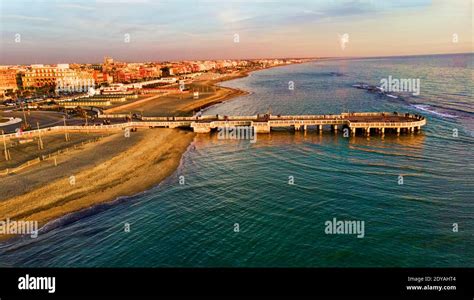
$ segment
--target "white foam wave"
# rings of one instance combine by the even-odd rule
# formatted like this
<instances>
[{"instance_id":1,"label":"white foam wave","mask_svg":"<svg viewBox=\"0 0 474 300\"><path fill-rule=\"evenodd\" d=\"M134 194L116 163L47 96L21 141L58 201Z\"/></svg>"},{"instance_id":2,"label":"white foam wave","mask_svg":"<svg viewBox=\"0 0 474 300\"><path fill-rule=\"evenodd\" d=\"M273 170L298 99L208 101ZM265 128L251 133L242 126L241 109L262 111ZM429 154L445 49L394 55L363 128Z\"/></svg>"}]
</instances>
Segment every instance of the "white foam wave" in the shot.
<instances>
[{"instance_id":1,"label":"white foam wave","mask_svg":"<svg viewBox=\"0 0 474 300\"><path fill-rule=\"evenodd\" d=\"M457 116L451 114L439 112L433 109L431 106L427 105L414 105L412 106L419 110L428 112L429 113L443 117L452 118L457 118Z\"/></svg>"}]
</instances>

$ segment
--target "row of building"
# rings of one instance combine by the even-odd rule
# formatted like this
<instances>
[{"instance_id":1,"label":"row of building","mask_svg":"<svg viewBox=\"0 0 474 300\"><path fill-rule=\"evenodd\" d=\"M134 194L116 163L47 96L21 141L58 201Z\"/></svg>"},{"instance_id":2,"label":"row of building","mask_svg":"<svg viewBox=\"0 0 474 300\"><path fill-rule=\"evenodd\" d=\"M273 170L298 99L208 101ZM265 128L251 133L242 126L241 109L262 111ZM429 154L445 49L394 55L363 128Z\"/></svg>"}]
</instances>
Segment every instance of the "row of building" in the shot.
<instances>
[{"instance_id":1,"label":"row of building","mask_svg":"<svg viewBox=\"0 0 474 300\"><path fill-rule=\"evenodd\" d=\"M206 61L197 61L133 63L118 62L109 57L105 57L102 64L66 64L46 65L38 64L27 66L0 66L0 96L9 91L14 92L20 89L38 89L46 86L55 87L57 91L77 91L84 88L93 87L104 84L109 85L113 83L130 83L157 78L172 76L184 76L201 72L213 71L220 72L254 66L266 67L288 63L295 62L295 60L281 60L277 59L263 60L228 60Z\"/></svg>"},{"instance_id":2,"label":"row of building","mask_svg":"<svg viewBox=\"0 0 474 300\"><path fill-rule=\"evenodd\" d=\"M22 66L0 67L0 93L3 94L8 91L14 92L19 89L35 89L47 86L63 88L65 90L69 89L73 90L77 90L77 87L81 87L87 85L93 86L96 82L93 72L86 70L70 68L69 64L45 65L36 64L26 67Z\"/></svg>"}]
</instances>

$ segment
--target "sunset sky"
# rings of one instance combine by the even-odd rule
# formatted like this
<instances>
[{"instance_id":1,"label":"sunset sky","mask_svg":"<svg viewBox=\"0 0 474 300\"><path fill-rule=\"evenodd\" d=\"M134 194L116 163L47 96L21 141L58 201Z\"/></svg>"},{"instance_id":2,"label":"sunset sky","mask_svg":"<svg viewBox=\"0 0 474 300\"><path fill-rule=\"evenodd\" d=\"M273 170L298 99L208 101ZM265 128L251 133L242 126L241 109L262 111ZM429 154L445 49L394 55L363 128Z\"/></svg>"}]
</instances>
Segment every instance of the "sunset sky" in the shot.
<instances>
[{"instance_id":1,"label":"sunset sky","mask_svg":"<svg viewBox=\"0 0 474 300\"><path fill-rule=\"evenodd\" d=\"M1 33L0 64L60 63L65 62L100 62L105 55L127 61L147 61L204 59L283 57L380 56L472 52L472 0L456 0L436 1L418 0L380 1L376 0L356 1L298 1L284 0L268 1L246 0L236 1L198 0L156 1L148 0L46 1L0 0L0 29ZM347 33L350 39L343 49L340 43L340 37ZM235 33L239 35L239 43L234 42ZM458 38L458 43L453 42L454 33ZM21 39L20 43L15 41L18 33ZM127 33L131 42L125 43Z\"/></svg>"}]
</instances>

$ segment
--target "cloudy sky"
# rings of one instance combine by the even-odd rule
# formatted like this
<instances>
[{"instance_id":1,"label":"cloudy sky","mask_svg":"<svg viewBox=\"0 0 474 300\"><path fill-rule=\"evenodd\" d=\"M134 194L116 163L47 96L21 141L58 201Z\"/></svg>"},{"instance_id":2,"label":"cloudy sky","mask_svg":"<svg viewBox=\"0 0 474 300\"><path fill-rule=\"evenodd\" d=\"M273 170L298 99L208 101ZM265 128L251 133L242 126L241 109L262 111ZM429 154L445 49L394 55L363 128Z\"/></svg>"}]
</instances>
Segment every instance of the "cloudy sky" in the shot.
<instances>
[{"instance_id":1,"label":"cloudy sky","mask_svg":"<svg viewBox=\"0 0 474 300\"><path fill-rule=\"evenodd\" d=\"M108 55L120 60L131 61L279 57L378 56L472 52L472 0L360 0L295 1L289 0L236 0L232 1L204 0L150 0L44 1L0 0L0 64L60 63L65 62L98 62ZM341 46L342 36L348 37L348 42ZM455 34L458 42L452 42Z\"/></svg>"}]
</instances>

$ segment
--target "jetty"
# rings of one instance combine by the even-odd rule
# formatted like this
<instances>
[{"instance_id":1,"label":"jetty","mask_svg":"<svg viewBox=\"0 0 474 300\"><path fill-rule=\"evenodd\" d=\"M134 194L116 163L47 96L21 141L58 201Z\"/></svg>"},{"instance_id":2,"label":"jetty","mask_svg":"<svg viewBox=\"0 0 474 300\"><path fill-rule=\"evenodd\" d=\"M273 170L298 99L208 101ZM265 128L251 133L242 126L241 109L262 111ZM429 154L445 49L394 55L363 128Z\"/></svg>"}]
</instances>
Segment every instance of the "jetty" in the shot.
<instances>
[{"instance_id":1,"label":"jetty","mask_svg":"<svg viewBox=\"0 0 474 300\"><path fill-rule=\"evenodd\" d=\"M21 134L15 133L2 135L3 139L33 136L54 131L65 132L83 132L119 130L130 128L185 128L190 129L197 133L208 133L223 127L237 127L241 126L252 127L255 133L270 133L273 129L288 128L295 131L308 131L312 130L321 132L328 127L333 131L345 131L353 136L358 132L369 135L373 132L378 133L393 132L399 134L403 132L419 132L422 126L426 125L426 120L424 116L416 114L392 112L351 112L331 115L281 115L261 114L250 116L238 116L210 115L186 117L148 117L140 116L132 117L128 114L112 115L99 115L100 119L111 121L110 125L66 126L56 126L22 132ZM124 123L124 119L129 120Z\"/></svg>"},{"instance_id":2,"label":"jetty","mask_svg":"<svg viewBox=\"0 0 474 300\"><path fill-rule=\"evenodd\" d=\"M324 127L329 127L335 131L342 130L347 128L351 134L355 134L358 130L370 135L371 130L383 133L387 130L392 130L398 133L402 131L411 132L420 131L422 126L426 125L426 120L423 116L414 114L393 112L375 112L357 113L353 113L345 113L334 115L273 115L269 114L249 116L224 116L220 115L195 117L143 117L141 121L147 121L146 125L153 127L166 127L170 128L185 127L192 128L194 132L201 133L208 133L215 129L222 127L226 127L249 126L254 128L256 133L269 133L272 129L281 128L292 128L296 131L301 131L314 130L323 131Z\"/></svg>"}]
</instances>

